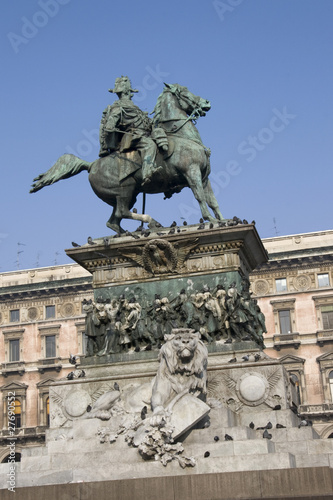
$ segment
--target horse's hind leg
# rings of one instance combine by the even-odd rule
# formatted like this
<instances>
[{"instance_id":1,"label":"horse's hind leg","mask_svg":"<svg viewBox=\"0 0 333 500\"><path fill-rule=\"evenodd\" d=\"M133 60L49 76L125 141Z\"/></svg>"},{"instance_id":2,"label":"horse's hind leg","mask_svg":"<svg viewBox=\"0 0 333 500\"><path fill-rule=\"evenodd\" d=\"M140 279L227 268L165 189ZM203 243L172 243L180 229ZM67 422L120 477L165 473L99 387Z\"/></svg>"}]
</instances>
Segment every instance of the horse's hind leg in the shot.
<instances>
[{"instance_id":1,"label":"horse's hind leg","mask_svg":"<svg viewBox=\"0 0 333 500\"><path fill-rule=\"evenodd\" d=\"M187 182L195 197L199 204L203 219L212 221L214 219L209 212L206 201L206 196L205 191L203 187L201 173L200 169L192 166L188 170L185 175Z\"/></svg>"},{"instance_id":2,"label":"horse's hind leg","mask_svg":"<svg viewBox=\"0 0 333 500\"><path fill-rule=\"evenodd\" d=\"M211 209L215 215L216 218L220 220L224 220L223 216L220 210L214 193L211 184L209 180L208 180L206 185L204 188L205 198L208 205Z\"/></svg>"},{"instance_id":3,"label":"horse's hind leg","mask_svg":"<svg viewBox=\"0 0 333 500\"><path fill-rule=\"evenodd\" d=\"M132 212L129 208L132 198L132 194L131 196L125 197L118 196L116 199L117 202L112 214L107 224L109 228L117 232L125 232L120 226L121 219L130 219L140 221L140 222L153 224L155 221L150 215L146 214L140 214Z\"/></svg>"},{"instance_id":4,"label":"horse's hind leg","mask_svg":"<svg viewBox=\"0 0 333 500\"><path fill-rule=\"evenodd\" d=\"M113 211L109 220L107 221L106 226L117 233L121 233L126 232L121 228L120 224L122 217L117 216L116 213L116 211L117 213L116 206L113 209Z\"/></svg>"}]
</instances>

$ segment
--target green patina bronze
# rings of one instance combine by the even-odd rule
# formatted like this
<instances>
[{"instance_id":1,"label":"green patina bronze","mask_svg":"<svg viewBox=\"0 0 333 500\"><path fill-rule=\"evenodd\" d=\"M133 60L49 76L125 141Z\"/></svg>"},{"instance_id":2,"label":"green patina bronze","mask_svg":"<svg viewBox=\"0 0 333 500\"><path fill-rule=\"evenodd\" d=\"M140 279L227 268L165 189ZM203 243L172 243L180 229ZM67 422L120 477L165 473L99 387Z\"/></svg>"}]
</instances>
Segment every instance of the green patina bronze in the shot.
<instances>
[{"instance_id":1,"label":"green patina bronze","mask_svg":"<svg viewBox=\"0 0 333 500\"><path fill-rule=\"evenodd\" d=\"M107 223L108 227L116 232L124 232L120 225L122 219L127 218L149 223L150 227L156 227L156 222L149 214L139 214L131 210L139 193L164 193L167 198L180 191L185 187L190 187L199 204L203 219L212 221L223 219L209 180L210 166L210 150L205 147L195 126L196 120L210 109L210 102L193 94L185 87L178 84L166 84L155 105L153 121L132 102L133 90L127 76L116 79L115 88L111 91L117 94L118 100L104 110L100 130L100 158L93 162L86 162L69 153L61 156L49 170L35 179L30 192L36 192L45 186L73 176L84 170L89 171L89 181L96 195L114 208L112 214ZM214 212L212 216L208 207Z\"/></svg>"}]
</instances>

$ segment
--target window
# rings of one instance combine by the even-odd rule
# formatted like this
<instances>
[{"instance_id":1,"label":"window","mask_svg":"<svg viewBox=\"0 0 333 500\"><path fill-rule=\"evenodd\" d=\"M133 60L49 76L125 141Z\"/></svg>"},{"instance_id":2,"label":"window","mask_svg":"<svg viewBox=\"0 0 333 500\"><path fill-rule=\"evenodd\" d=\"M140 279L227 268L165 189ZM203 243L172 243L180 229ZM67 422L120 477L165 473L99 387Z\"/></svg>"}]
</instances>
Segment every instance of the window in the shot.
<instances>
[{"instance_id":1,"label":"window","mask_svg":"<svg viewBox=\"0 0 333 500\"><path fill-rule=\"evenodd\" d=\"M55 318L55 305L49 305L45 306L45 318L48 319Z\"/></svg>"},{"instance_id":2,"label":"window","mask_svg":"<svg viewBox=\"0 0 333 500\"><path fill-rule=\"evenodd\" d=\"M50 336L45 336L45 357L48 358L52 358L56 357L56 336L54 335L48 335Z\"/></svg>"},{"instance_id":3,"label":"window","mask_svg":"<svg viewBox=\"0 0 333 500\"><path fill-rule=\"evenodd\" d=\"M297 399L297 404L298 406L301 402L300 389L299 385L300 387L299 379L296 374L292 373L291 372L290 377L291 379L294 384L296 389Z\"/></svg>"},{"instance_id":4,"label":"window","mask_svg":"<svg viewBox=\"0 0 333 500\"><path fill-rule=\"evenodd\" d=\"M49 397L47 397L46 402L46 421L48 428L50 425L50 414L49 401Z\"/></svg>"},{"instance_id":5,"label":"window","mask_svg":"<svg viewBox=\"0 0 333 500\"><path fill-rule=\"evenodd\" d=\"M322 320L323 326L323 330L329 330L333 329L333 305L329 306L324 306L321 308Z\"/></svg>"},{"instance_id":6,"label":"window","mask_svg":"<svg viewBox=\"0 0 333 500\"><path fill-rule=\"evenodd\" d=\"M291 333L292 329L291 323L291 319L290 310L279 310L278 312L280 327L280 333L282 334L286 334Z\"/></svg>"},{"instance_id":7,"label":"window","mask_svg":"<svg viewBox=\"0 0 333 500\"><path fill-rule=\"evenodd\" d=\"M20 340L18 339L11 339L13 340L9 340L9 360L10 362L19 361L20 359Z\"/></svg>"},{"instance_id":8,"label":"window","mask_svg":"<svg viewBox=\"0 0 333 500\"><path fill-rule=\"evenodd\" d=\"M282 292L287 290L287 282L286 278L275 279L276 289L277 292Z\"/></svg>"},{"instance_id":9,"label":"window","mask_svg":"<svg viewBox=\"0 0 333 500\"><path fill-rule=\"evenodd\" d=\"M331 399L333 403L333 372L332 370L329 374L329 382L331 398Z\"/></svg>"},{"instance_id":10,"label":"window","mask_svg":"<svg viewBox=\"0 0 333 500\"><path fill-rule=\"evenodd\" d=\"M10 322L19 322L20 320L20 310L18 309L14 309L16 310L10 310Z\"/></svg>"},{"instance_id":11,"label":"window","mask_svg":"<svg viewBox=\"0 0 333 500\"><path fill-rule=\"evenodd\" d=\"M318 287L326 287L330 286L329 276L328 273L322 273L324 274L319 274L317 275L318 279Z\"/></svg>"},{"instance_id":12,"label":"window","mask_svg":"<svg viewBox=\"0 0 333 500\"><path fill-rule=\"evenodd\" d=\"M14 403L15 407L14 411L15 415L15 428L20 428L21 426L21 404L20 400L16 399Z\"/></svg>"}]
</instances>

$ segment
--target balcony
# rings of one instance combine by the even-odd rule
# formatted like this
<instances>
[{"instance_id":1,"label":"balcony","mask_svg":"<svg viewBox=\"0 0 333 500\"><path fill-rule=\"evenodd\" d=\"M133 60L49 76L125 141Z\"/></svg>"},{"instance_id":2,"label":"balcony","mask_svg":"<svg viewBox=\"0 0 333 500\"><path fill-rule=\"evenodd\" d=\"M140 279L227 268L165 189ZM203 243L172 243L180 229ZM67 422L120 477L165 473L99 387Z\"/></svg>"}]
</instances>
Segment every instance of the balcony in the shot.
<instances>
[{"instance_id":1,"label":"balcony","mask_svg":"<svg viewBox=\"0 0 333 500\"><path fill-rule=\"evenodd\" d=\"M321 417L332 418L333 414L333 403L320 403L322 404L308 405L301 405L298 407L298 411L300 415L304 416L313 417Z\"/></svg>"},{"instance_id":2,"label":"balcony","mask_svg":"<svg viewBox=\"0 0 333 500\"><path fill-rule=\"evenodd\" d=\"M25 372L25 362L21 361L14 361L16 362L12 362L2 363L1 371L2 369L2 375L5 377L12 374L18 374L22 377Z\"/></svg>"},{"instance_id":3,"label":"balcony","mask_svg":"<svg viewBox=\"0 0 333 500\"><path fill-rule=\"evenodd\" d=\"M290 333L286 334L278 334L273 336L274 347L277 351L281 351L281 347L294 347L294 349L298 349L301 343L299 333Z\"/></svg>"},{"instance_id":4,"label":"balcony","mask_svg":"<svg viewBox=\"0 0 333 500\"><path fill-rule=\"evenodd\" d=\"M323 347L325 342L332 342L333 340L333 329L329 329L331 330L321 330L316 332L317 342L321 348L322 347Z\"/></svg>"},{"instance_id":5,"label":"balcony","mask_svg":"<svg viewBox=\"0 0 333 500\"><path fill-rule=\"evenodd\" d=\"M46 359L42 359L38 360L38 365L37 365L39 373L44 374L46 370L47 371L54 370L59 373L63 365L60 363L61 359L62 358L44 358Z\"/></svg>"}]
</instances>

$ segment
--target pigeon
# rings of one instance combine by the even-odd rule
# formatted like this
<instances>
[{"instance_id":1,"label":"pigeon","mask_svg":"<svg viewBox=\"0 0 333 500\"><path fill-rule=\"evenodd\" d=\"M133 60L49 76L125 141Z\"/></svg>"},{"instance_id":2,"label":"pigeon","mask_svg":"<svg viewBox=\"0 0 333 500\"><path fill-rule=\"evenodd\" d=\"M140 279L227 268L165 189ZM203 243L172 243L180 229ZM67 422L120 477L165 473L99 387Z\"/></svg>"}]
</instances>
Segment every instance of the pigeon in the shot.
<instances>
[{"instance_id":1,"label":"pigeon","mask_svg":"<svg viewBox=\"0 0 333 500\"><path fill-rule=\"evenodd\" d=\"M205 224L204 223L200 223L197 229L200 230L205 228Z\"/></svg>"},{"instance_id":2,"label":"pigeon","mask_svg":"<svg viewBox=\"0 0 333 500\"><path fill-rule=\"evenodd\" d=\"M136 214L137 213L137 209L135 207L134 209L133 207L132 212Z\"/></svg>"},{"instance_id":3,"label":"pigeon","mask_svg":"<svg viewBox=\"0 0 333 500\"><path fill-rule=\"evenodd\" d=\"M76 356L72 354L70 354L69 360L70 364L75 365L76 365L77 360L77 356Z\"/></svg>"},{"instance_id":4,"label":"pigeon","mask_svg":"<svg viewBox=\"0 0 333 500\"><path fill-rule=\"evenodd\" d=\"M136 234L131 233L130 236L134 238L135 239L140 239L140 236Z\"/></svg>"},{"instance_id":5,"label":"pigeon","mask_svg":"<svg viewBox=\"0 0 333 500\"><path fill-rule=\"evenodd\" d=\"M96 243L93 241L91 236L90 235L87 239L87 243L91 245L95 245Z\"/></svg>"},{"instance_id":6,"label":"pigeon","mask_svg":"<svg viewBox=\"0 0 333 500\"><path fill-rule=\"evenodd\" d=\"M168 234L174 234L175 232L175 228L173 228L175 227L171 228Z\"/></svg>"},{"instance_id":7,"label":"pigeon","mask_svg":"<svg viewBox=\"0 0 333 500\"><path fill-rule=\"evenodd\" d=\"M118 383L116 381L114 384L114 390L119 391L120 391L120 388Z\"/></svg>"},{"instance_id":8,"label":"pigeon","mask_svg":"<svg viewBox=\"0 0 333 500\"><path fill-rule=\"evenodd\" d=\"M273 427L271 422L268 422L266 426L262 427L257 427L257 430L261 430L270 429Z\"/></svg>"},{"instance_id":9,"label":"pigeon","mask_svg":"<svg viewBox=\"0 0 333 500\"><path fill-rule=\"evenodd\" d=\"M298 426L298 428L300 428L304 426L308 426L312 425L312 422L305 419L303 419Z\"/></svg>"},{"instance_id":10,"label":"pigeon","mask_svg":"<svg viewBox=\"0 0 333 500\"><path fill-rule=\"evenodd\" d=\"M205 223L204 222L203 218L200 218L199 222L201 223Z\"/></svg>"},{"instance_id":11,"label":"pigeon","mask_svg":"<svg viewBox=\"0 0 333 500\"><path fill-rule=\"evenodd\" d=\"M227 344L232 343L232 339L229 338L223 343Z\"/></svg>"},{"instance_id":12,"label":"pigeon","mask_svg":"<svg viewBox=\"0 0 333 500\"><path fill-rule=\"evenodd\" d=\"M148 237L150 235L150 231L145 231L143 234L144 237Z\"/></svg>"},{"instance_id":13,"label":"pigeon","mask_svg":"<svg viewBox=\"0 0 333 500\"><path fill-rule=\"evenodd\" d=\"M214 226L215 225L211 222L209 225L209 227L211 230Z\"/></svg>"},{"instance_id":14,"label":"pigeon","mask_svg":"<svg viewBox=\"0 0 333 500\"><path fill-rule=\"evenodd\" d=\"M255 354L254 359L255 362L258 362L261 358L260 354Z\"/></svg>"},{"instance_id":15,"label":"pigeon","mask_svg":"<svg viewBox=\"0 0 333 500\"><path fill-rule=\"evenodd\" d=\"M230 435L226 434L225 435L225 441L233 441L233 439Z\"/></svg>"},{"instance_id":16,"label":"pigeon","mask_svg":"<svg viewBox=\"0 0 333 500\"><path fill-rule=\"evenodd\" d=\"M256 223L256 221L254 220L252 220L251 224L255 225Z\"/></svg>"},{"instance_id":17,"label":"pigeon","mask_svg":"<svg viewBox=\"0 0 333 500\"><path fill-rule=\"evenodd\" d=\"M188 224L186 220L184 220L183 223L184 226L188 226L186 225Z\"/></svg>"},{"instance_id":18,"label":"pigeon","mask_svg":"<svg viewBox=\"0 0 333 500\"><path fill-rule=\"evenodd\" d=\"M109 239L106 237L104 237L103 240L104 245L107 246L109 245Z\"/></svg>"},{"instance_id":19,"label":"pigeon","mask_svg":"<svg viewBox=\"0 0 333 500\"><path fill-rule=\"evenodd\" d=\"M85 377L85 370L81 370L78 376L78 378L81 378Z\"/></svg>"},{"instance_id":20,"label":"pigeon","mask_svg":"<svg viewBox=\"0 0 333 500\"><path fill-rule=\"evenodd\" d=\"M279 404L277 405L272 409L275 410L281 410L281 405Z\"/></svg>"},{"instance_id":21,"label":"pigeon","mask_svg":"<svg viewBox=\"0 0 333 500\"><path fill-rule=\"evenodd\" d=\"M68 373L66 378L69 380L73 380L74 378L74 373L73 371L69 373Z\"/></svg>"},{"instance_id":22,"label":"pigeon","mask_svg":"<svg viewBox=\"0 0 333 500\"><path fill-rule=\"evenodd\" d=\"M87 412L90 412L92 408L93 407L89 404L86 409Z\"/></svg>"},{"instance_id":23,"label":"pigeon","mask_svg":"<svg viewBox=\"0 0 333 500\"><path fill-rule=\"evenodd\" d=\"M175 222L174 220L170 226L170 228L172 228L176 226L177 226L176 220Z\"/></svg>"},{"instance_id":24,"label":"pigeon","mask_svg":"<svg viewBox=\"0 0 333 500\"><path fill-rule=\"evenodd\" d=\"M242 357L243 361L246 361L244 362L249 361L249 355L246 355Z\"/></svg>"},{"instance_id":25,"label":"pigeon","mask_svg":"<svg viewBox=\"0 0 333 500\"><path fill-rule=\"evenodd\" d=\"M210 452L208 451L207 450L204 454L204 457L207 458L210 456Z\"/></svg>"},{"instance_id":26,"label":"pigeon","mask_svg":"<svg viewBox=\"0 0 333 500\"><path fill-rule=\"evenodd\" d=\"M73 247L78 247L82 246L73 241L72 243L71 243Z\"/></svg>"},{"instance_id":27,"label":"pigeon","mask_svg":"<svg viewBox=\"0 0 333 500\"><path fill-rule=\"evenodd\" d=\"M214 440L215 442L219 441L220 437L219 439L219 436L215 435L217 436L214 436Z\"/></svg>"},{"instance_id":28,"label":"pigeon","mask_svg":"<svg viewBox=\"0 0 333 500\"><path fill-rule=\"evenodd\" d=\"M147 413L147 406L144 406L141 411L141 419L144 420L145 420Z\"/></svg>"},{"instance_id":29,"label":"pigeon","mask_svg":"<svg viewBox=\"0 0 333 500\"><path fill-rule=\"evenodd\" d=\"M243 219L243 224L248 224L248 221L245 219Z\"/></svg>"},{"instance_id":30,"label":"pigeon","mask_svg":"<svg viewBox=\"0 0 333 500\"><path fill-rule=\"evenodd\" d=\"M152 350L152 345L150 344L148 344L145 349L145 351L149 351Z\"/></svg>"},{"instance_id":31,"label":"pigeon","mask_svg":"<svg viewBox=\"0 0 333 500\"><path fill-rule=\"evenodd\" d=\"M287 427L281 424L277 423L276 426L277 430L278 429L286 428Z\"/></svg>"},{"instance_id":32,"label":"pigeon","mask_svg":"<svg viewBox=\"0 0 333 500\"><path fill-rule=\"evenodd\" d=\"M254 429L255 425L252 421L251 421L249 425L250 428L253 429Z\"/></svg>"},{"instance_id":33,"label":"pigeon","mask_svg":"<svg viewBox=\"0 0 333 500\"><path fill-rule=\"evenodd\" d=\"M119 238L120 237L120 233L118 233L112 237L116 238Z\"/></svg>"},{"instance_id":34,"label":"pigeon","mask_svg":"<svg viewBox=\"0 0 333 500\"><path fill-rule=\"evenodd\" d=\"M140 347L138 346L136 346L134 350L136 352L140 352Z\"/></svg>"},{"instance_id":35,"label":"pigeon","mask_svg":"<svg viewBox=\"0 0 333 500\"><path fill-rule=\"evenodd\" d=\"M272 434L270 434L266 429L263 434L263 438L267 439L271 439L272 438Z\"/></svg>"},{"instance_id":36,"label":"pigeon","mask_svg":"<svg viewBox=\"0 0 333 500\"><path fill-rule=\"evenodd\" d=\"M236 357L231 359L230 358L229 363L233 363L237 362L237 358Z\"/></svg>"},{"instance_id":37,"label":"pigeon","mask_svg":"<svg viewBox=\"0 0 333 500\"><path fill-rule=\"evenodd\" d=\"M167 233L160 232L155 233L159 236L162 236L166 234Z\"/></svg>"},{"instance_id":38,"label":"pigeon","mask_svg":"<svg viewBox=\"0 0 333 500\"><path fill-rule=\"evenodd\" d=\"M177 228L177 233L180 233L181 232L180 228Z\"/></svg>"}]
</instances>

